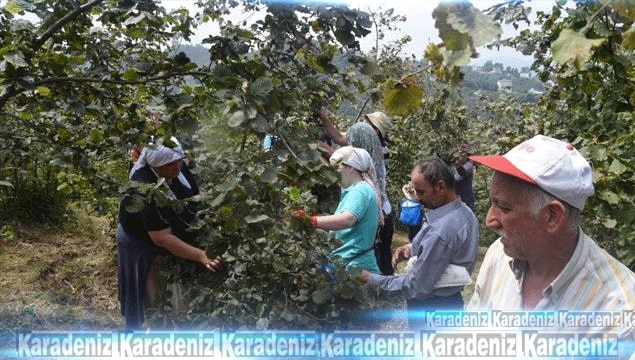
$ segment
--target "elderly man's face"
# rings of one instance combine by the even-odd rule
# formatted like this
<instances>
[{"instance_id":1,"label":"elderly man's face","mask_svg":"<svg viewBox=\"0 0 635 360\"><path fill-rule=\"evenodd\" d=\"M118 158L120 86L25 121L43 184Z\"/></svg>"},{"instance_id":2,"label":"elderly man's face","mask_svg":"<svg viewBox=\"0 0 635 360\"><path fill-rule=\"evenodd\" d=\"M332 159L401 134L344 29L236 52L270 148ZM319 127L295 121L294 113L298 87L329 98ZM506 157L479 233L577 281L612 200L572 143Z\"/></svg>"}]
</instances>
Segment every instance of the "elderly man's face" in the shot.
<instances>
[{"instance_id":1,"label":"elderly man's face","mask_svg":"<svg viewBox=\"0 0 635 360\"><path fill-rule=\"evenodd\" d=\"M506 176L496 172L493 177L490 187L490 198L491 204L486 217L486 226L495 230L501 238L505 253L509 256L521 260L527 260L532 256L537 256L541 251L540 233L544 224L541 224L541 218L532 213L529 204L529 195Z\"/></svg>"}]
</instances>

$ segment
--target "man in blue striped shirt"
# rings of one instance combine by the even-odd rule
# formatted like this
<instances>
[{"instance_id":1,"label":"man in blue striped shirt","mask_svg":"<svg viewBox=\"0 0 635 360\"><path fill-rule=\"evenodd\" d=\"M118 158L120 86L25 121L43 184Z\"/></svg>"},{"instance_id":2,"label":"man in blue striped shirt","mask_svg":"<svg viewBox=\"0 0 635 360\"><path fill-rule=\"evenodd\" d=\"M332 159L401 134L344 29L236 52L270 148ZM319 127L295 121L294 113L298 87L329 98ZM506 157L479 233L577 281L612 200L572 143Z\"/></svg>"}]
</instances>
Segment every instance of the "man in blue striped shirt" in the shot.
<instances>
[{"instance_id":1,"label":"man in blue striped shirt","mask_svg":"<svg viewBox=\"0 0 635 360\"><path fill-rule=\"evenodd\" d=\"M591 166L572 145L546 136L538 135L517 146L504 155L469 157L474 161L494 170L489 192L491 203L485 224L496 231L500 237L489 248L479 272L474 294L468 306L468 310L595 311L610 311L634 315L635 306L635 274L601 248L580 229L580 214L588 197L594 193ZM589 326L586 330L599 334L613 331L621 337L633 342L633 325L627 323Z\"/></svg>"},{"instance_id":2,"label":"man in blue striped shirt","mask_svg":"<svg viewBox=\"0 0 635 360\"><path fill-rule=\"evenodd\" d=\"M464 285L470 282L469 275L473 269L477 253L479 238L478 222L472 211L457 195L454 188L454 177L449 168L440 158L431 158L418 161L411 174L411 179L414 195L418 201L424 204L426 211L425 220L421 229L411 243L397 248L393 257L393 265L416 256L416 259L404 274L392 276L386 276L362 272L360 280L378 288L386 293L400 293L405 297L408 304L411 328L416 320L414 310L463 309L463 300L461 294ZM445 281L450 278L445 275L448 268L462 272L464 281Z\"/></svg>"}]
</instances>

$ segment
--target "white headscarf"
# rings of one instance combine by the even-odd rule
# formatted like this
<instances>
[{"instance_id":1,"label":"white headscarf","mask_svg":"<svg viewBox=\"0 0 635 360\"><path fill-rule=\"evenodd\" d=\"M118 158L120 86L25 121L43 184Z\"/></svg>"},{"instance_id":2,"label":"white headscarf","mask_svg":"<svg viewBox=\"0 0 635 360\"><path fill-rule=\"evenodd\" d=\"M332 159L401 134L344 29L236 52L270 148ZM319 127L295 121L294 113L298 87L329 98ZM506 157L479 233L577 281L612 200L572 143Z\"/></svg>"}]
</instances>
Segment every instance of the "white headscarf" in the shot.
<instances>
[{"instance_id":1,"label":"white headscarf","mask_svg":"<svg viewBox=\"0 0 635 360\"><path fill-rule=\"evenodd\" d=\"M330 158L330 163L342 163L351 166L364 174L365 173L375 178L374 164L371 156L364 148L356 148L352 146L345 146L337 149Z\"/></svg>"},{"instance_id":2,"label":"white headscarf","mask_svg":"<svg viewBox=\"0 0 635 360\"><path fill-rule=\"evenodd\" d=\"M183 159L184 156L184 152L179 142L175 137L171 137L170 140L177 145L174 147L170 147L163 145L163 141L159 140L156 145L149 145L144 147L138 159L132 168L129 174L130 179L136 171L148 165L152 167L159 167L174 161Z\"/></svg>"},{"instance_id":3,"label":"white headscarf","mask_svg":"<svg viewBox=\"0 0 635 360\"><path fill-rule=\"evenodd\" d=\"M373 159L369 153L364 149L351 146L345 146L337 149L330 158L330 163L342 163L352 167L360 172L363 180L370 184L377 197L377 204L379 216L379 224L383 226L383 213L381 210L381 194L377 185L375 169Z\"/></svg>"}]
</instances>

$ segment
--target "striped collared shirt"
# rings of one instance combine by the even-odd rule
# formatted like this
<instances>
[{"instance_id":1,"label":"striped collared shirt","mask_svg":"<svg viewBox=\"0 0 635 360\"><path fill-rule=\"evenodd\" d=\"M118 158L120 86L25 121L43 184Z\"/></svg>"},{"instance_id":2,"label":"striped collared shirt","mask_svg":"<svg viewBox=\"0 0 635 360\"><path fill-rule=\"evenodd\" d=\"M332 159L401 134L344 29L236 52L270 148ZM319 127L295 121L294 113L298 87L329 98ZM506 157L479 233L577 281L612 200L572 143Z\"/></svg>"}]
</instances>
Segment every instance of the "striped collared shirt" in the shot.
<instances>
[{"instance_id":1,"label":"striped collared shirt","mask_svg":"<svg viewBox=\"0 0 635 360\"><path fill-rule=\"evenodd\" d=\"M532 311L572 311L607 312L630 311L630 315L635 313L635 274L624 265L601 248L590 238L580 230L577 244L571 258L563 270L550 285L542 291L543 297ZM473 296L467 306L467 310L503 310L514 311L523 310L522 299L522 284L526 263L511 258L504 253L502 244L498 238L488 249L479 272ZM632 324L623 324L619 328L603 329L603 331L611 330L620 332L620 337L634 339L635 333Z\"/></svg>"}]
</instances>

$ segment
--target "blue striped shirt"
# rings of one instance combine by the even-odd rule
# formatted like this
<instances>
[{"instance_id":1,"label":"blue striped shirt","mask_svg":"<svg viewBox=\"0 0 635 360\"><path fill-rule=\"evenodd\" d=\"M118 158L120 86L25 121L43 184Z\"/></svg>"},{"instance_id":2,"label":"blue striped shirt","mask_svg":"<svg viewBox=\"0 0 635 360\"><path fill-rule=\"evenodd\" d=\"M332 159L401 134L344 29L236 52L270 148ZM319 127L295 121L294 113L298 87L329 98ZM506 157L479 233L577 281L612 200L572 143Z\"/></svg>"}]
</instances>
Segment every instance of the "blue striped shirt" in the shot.
<instances>
[{"instance_id":1,"label":"blue striped shirt","mask_svg":"<svg viewBox=\"0 0 635 360\"><path fill-rule=\"evenodd\" d=\"M590 238L580 230L577 244L571 258L562 271L549 286L542 291L542 298L531 311L553 311L624 312L635 317L635 274L624 265L601 248ZM499 310L518 311L524 309L522 301L522 286L525 263L514 260L504 253L502 244L499 239L492 244L486 254L479 272L473 296L467 306L467 310ZM591 323L586 330L595 333L617 332L622 339L635 340L635 330L632 323L625 323L620 326L595 326Z\"/></svg>"}]
</instances>

